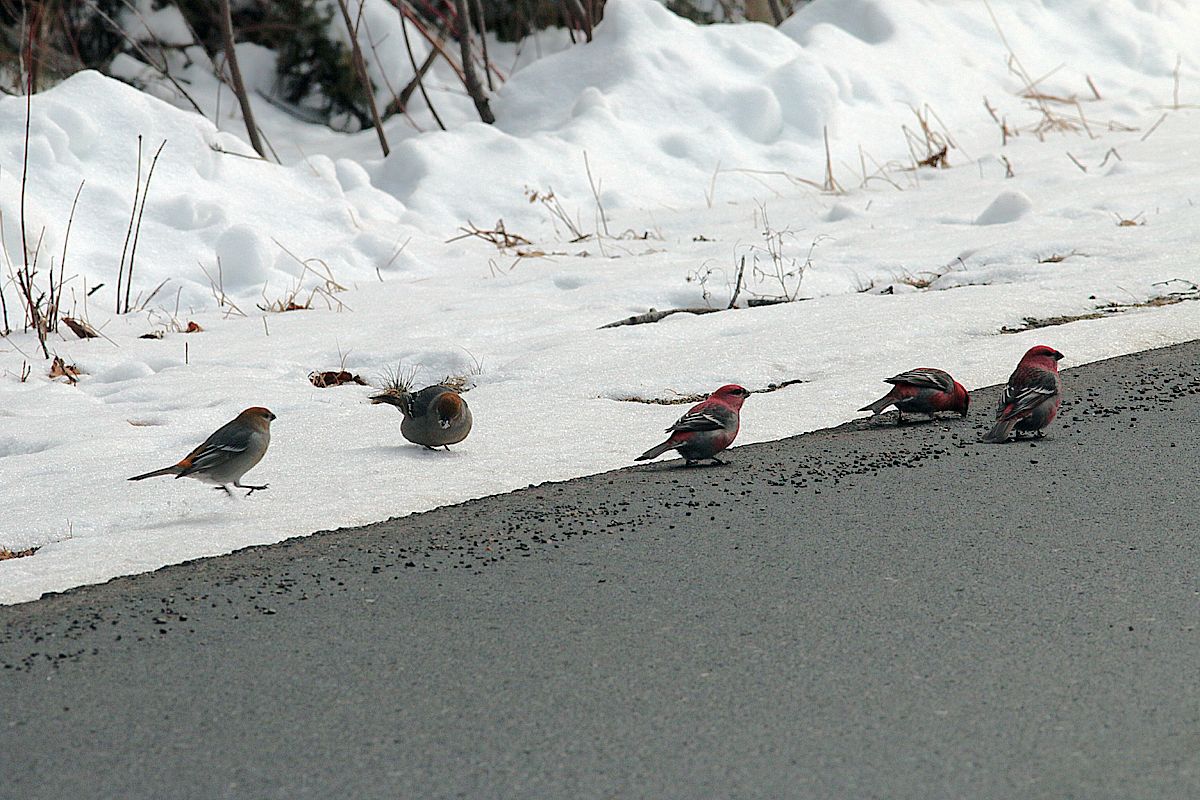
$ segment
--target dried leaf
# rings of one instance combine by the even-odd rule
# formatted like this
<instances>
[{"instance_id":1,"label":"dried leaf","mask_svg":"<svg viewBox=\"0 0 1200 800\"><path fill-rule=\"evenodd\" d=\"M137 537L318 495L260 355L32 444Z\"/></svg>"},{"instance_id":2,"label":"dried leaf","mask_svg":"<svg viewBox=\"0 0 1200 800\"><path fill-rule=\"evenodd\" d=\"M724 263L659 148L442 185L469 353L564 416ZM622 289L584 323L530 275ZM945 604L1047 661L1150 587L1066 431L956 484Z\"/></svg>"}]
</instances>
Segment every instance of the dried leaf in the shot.
<instances>
[{"instance_id":1,"label":"dried leaf","mask_svg":"<svg viewBox=\"0 0 1200 800\"><path fill-rule=\"evenodd\" d=\"M62 320L80 339L91 338L95 338L99 335L88 323L68 317L63 317Z\"/></svg>"},{"instance_id":2,"label":"dried leaf","mask_svg":"<svg viewBox=\"0 0 1200 800\"><path fill-rule=\"evenodd\" d=\"M83 374L75 365L66 365L60 356L55 356L49 374L49 378L64 377L72 384L77 383L76 376Z\"/></svg>"},{"instance_id":3,"label":"dried leaf","mask_svg":"<svg viewBox=\"0 0 1200 800\"><path fill-rule=\"evenodd\" d=\"M362 378L347 371L336 371L314 372L309 375L310 381L318 388L326 388L351 383L362 385L370 385Z\"/></svg>"}]
</instances>

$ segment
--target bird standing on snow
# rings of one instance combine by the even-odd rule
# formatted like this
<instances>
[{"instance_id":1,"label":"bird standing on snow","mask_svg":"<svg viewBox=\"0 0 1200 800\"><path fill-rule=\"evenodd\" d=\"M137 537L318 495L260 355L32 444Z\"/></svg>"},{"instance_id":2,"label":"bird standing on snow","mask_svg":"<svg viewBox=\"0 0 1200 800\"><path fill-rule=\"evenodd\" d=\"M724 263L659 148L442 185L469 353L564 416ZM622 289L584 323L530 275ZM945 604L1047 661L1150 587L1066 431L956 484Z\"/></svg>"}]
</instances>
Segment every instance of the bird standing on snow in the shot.
<instances>
[{"instance_id":1,"label":"bird standing on snow","mask_svg":"<svg viewBox=\"0 0 1200 800\"><path fill-rule=\"evenodd\" d=\"M385 403L395 406L402 412L401 432L405 439L430 449L457 443L465 439L472 427L472 415L466 403L455 389L439 384L427 387L415 393L410 392L402 385L398 383L389 386L383 393L370 397L373 404Z\"/></svg>"},{"instance_id":2,"label":"bird standing on snow","mask_svg":"<svg viewBox=\"0 0 1200 800\"><path fill-rule=\"evenodd\" d=\"M903 421L903 412L920 413L932 415L939 411L954 411L965 417L968 411L969 393L944 370L921 367L894 376L884 381L895 386L888 394L873 403L863 407L858 411L871 411L873 415L878 415L891 405L896 405L898 425Z\"/></svg>"},{"instance_id":3,"label":"bird standing on snow","mask_svg":"<svg viewBox=\"0 0 1200 800\"><path fill-rule=\"evenodd\" d=\"M270 441L270 423L277 416L266 408L252 407L241 412L237 417L214 432L204 442L175 465L127 479L137 481L161 475L173 474L176 478L189 477L214 486L232 496L229 486L248 490L247 496L258 490L266 490L268 485L254 486L241 484L239 480L263 458Z\"/></svg>"},{"instance_id":4,"label":"bird standing on snow","mask_svg":"<svg viewBox=\"0 0 1200 800\"><path fill-rule=\"evenodd\" d=\"M666 430L671 436L664 442L638 456L635 460L645 460L652 459L669 450L675 449L687 464L697 461L710 459L716 463L724 463L715 457L733 442L739 429L740 419L740 407L751 392L738 385L727 385L718 389L707 399L696 405Z\"/></svg>"},{"instance_id":5,"label":"bird standing on snow","mask_svg":"<svg viewBox=\"0 0 1200 800\"><path fill-rule=\"evenodd\" d=\"M1051 422L1058 412L1060 403L1060 383L1057 371L1057 363L1064 355L1048 346L1038 345L1027 351L1010 377L998 403L996 425L980 440L984 442L1005 442L1011 432L1031 432L1040 437L1044 428Z\"/></svg>"}]
</instances>

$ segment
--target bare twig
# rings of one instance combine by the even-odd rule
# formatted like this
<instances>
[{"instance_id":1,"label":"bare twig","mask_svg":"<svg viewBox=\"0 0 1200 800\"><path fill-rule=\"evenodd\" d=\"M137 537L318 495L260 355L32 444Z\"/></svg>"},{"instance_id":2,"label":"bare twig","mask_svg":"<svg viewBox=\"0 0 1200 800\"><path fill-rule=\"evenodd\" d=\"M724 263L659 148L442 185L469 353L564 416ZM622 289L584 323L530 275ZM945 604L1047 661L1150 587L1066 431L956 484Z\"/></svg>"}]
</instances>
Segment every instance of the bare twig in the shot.
<instances>
[{"instance_id":1,"label":"bare twig","mask_svg":"<svg viewBox=\"0 0 1200 800\"><path fill-rule=\"evenodd\" d=\"M727 309L734 309L742 285L745 267L745 256L743 255L740 260L739 266L735 281L735 287L728 305Z\"/></svg>"},{"instance_id":2,"label":"bare twig","mask_svg":"<svg viewBox=\"0 0 1200 800\"><path fill-rule=\"evenodd\" d=\"M431 66L437 54L442 52L440 48L432 47L425 61L418 69L410 42L408 28L411 21L405 9L401 9L401 22L406 48L410 62L414 70L414 79L400 94L400 105L406 109L408 99L411 95L414 84L419 88L428 108L441 129L445 132L446 128L432 104L424 85L423 77Z\"/></svg>"},{"instance_id":3,"label":"bare twig","mask_svg":"<svg viewBox=\"0 0 1200 800\"><path fill-rule=\"evenodd\" d=\"M481 53L485 75L489 91L496 91L492 79L492 73L488 50L484 12L482 0L473 0L472 4L474 12L477 17L477 28L480 32L480 37Z\"/></svg>"},{"instance_id":4,"label":"bare twig","mask_svg":"<svg viewBox=\"0 0 1200 800\"><path fill-rule=\"evenodd\" d=\"M232 87L241 107L243 118L251 144L260 157L266 158L259 132L254 120L253 113L238 64L235 50L230 7L230 0L220 0L219 15L226 53L226 60L230 70Z\"/></svg>"},{"instance_id":5,"label":"bare twig","mask_svg":"<svg viewBox=\"0 0 1200 800\"><path fill-rule=\"evenodd\" d=\"M469 220L466 227L460 226L459 230L464 232L462 234L448 239L447 244L469 237L475 237L487 241L501 249L509 249L532 244L529 240L519 235L507 232L502 219L497 221L495 228L491 230L482 230L475 226Z\"/></svg>"},{"instance_id":6,"label":"bare twig","mask_svg":"<svg viewBox=\"0 0 1200 800\"><path fill-rule=\"evenodd\" d=\"M170 73L168 70L160 69L152 57L139 42L134 38L93 0L82 0L86 5L108 23L109 27L120 36L134 49L141 55L145 63L151 66L172 84L175 89L193 108L197 114L204 117L204 112L196 102ZM126 8L141 17L140 13L135 5L131 3L126 3Z\"/></svg>"},{"instance_id":7,"label":"bare twig","mask_svg":"<svg viewBox=\"0 0 1200 800\"><path fill-rule=\"evenodd\" d=\"M1084 128L1090 139L1096 139L1098 137L1092 133L1088 124L1080 102L1076 99L1074 103L1079 114L1080 120Z\"/></svg>"},{"instance_id":8,"label":"bare twig","mask_svg":"<svg viewBox=\"0 0 1200 800\"><path fill-rule=\"evenodd\" d=\"M705 195L707 207L711 209L712 207L715 195L715 185L717 178L717 176L721 170L721 162L718 161L711 180L709 188Z\"/></svg>"},{"instance_id":9,"label":"bare twig","mask_svg":"<svg viewBox=\"0 0 1200 800\"><path fill-rule=\"evenodd\" d=\"M457 12L462 28L460 36L460 45L464 85L473 101L481 120L485 123L492 125L495 121L495 117L490 108L489 102L475 71L471 47L473 37L470 16L467 9L466 0L455 0Z\"/></svg>"},{"instance_id":10,"label":"bare twig","mask_svg":"<svg viewBox=\"0 0 1200 800\"><path fill-rule=\"evenodd\" d=\"M686 309L671 309L663 311L651 310L643 314L633 316L601 326L600 329L612 328L621 326L654 323L668 316L678 313L687 313L699 315L713 313L725 309L703 308L690 308Z\"/></svg>"},{"instance_id":11,"label":"bare twig","mask_svg":"<svg viewBox=\"0 0 1200 800\"><path fill-rule=\"evenodd\" d=\"M350 39L355 68L366 95L368 104L384 157L388 156L390 151L386 137L375 100L373 88L369 77L358 40L358 27L352 20L345 0L338 0L338 5L341 11ZM360 2L359 11L359 19L361 22L362 5Z\"/></svg>"}]
</instances>

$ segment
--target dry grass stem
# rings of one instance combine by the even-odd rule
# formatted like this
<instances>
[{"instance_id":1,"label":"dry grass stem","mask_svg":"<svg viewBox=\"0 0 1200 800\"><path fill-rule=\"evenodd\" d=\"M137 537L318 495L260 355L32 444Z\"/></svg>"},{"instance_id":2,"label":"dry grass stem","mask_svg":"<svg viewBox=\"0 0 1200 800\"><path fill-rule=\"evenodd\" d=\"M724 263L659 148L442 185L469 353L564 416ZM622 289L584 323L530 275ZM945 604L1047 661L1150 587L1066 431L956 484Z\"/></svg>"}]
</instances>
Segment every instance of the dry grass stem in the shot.
<instances>
[{"instance_id":1,"label":"dry grass stem","mask_svg":"<svg viewBox=\"0 0 1200 800\"><path fill-rule=\"evenodd\" d=\"M448 243L471 237L478 238L488 242L502 250L514 249L522 245L532 245L529 240L519 235L507 232L503 220L499 219L492 230L480 229L468 220L466 226L460 226L459 230L464 233L447 240Z\"/></svg>"}]
</instances>

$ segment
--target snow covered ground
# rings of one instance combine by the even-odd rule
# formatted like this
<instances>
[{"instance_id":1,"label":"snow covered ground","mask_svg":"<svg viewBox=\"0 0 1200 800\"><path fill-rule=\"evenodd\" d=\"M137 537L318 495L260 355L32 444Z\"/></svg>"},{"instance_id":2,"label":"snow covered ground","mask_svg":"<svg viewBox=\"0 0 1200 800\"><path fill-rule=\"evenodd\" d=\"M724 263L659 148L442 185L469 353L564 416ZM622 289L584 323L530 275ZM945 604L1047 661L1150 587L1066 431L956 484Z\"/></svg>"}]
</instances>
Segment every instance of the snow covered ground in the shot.
<instances>
[{"instance_id":1,"label":"snow covered ground","mask_svg":"<svg viewBox=\"0 0 1200 800\"><path fill-rule=\"evenodd\" d=\"M887 389L881 379L913 366L941 366L970 388L1003 381L1024 349L1041 342L1065 352L1064 367L1196 337L1200 303L1132 307L1200 281L1200 9L1170 0L1111 0L1103 3L952 0L815 0L777 30L757 24L697 27L650 0L610 0L594 43L572 47L553 32L509 60L519 66L491 98L498 124L481 125L447 75L433 101L451 129L439 132L422 108L386 123L392 154L382 159L374 131L346 135L299 123L262 101L255 112L283 165L253 159L231 96L205 77L202 53L186 74L207 119L159 85L146 92L89 72L32 97L24 220L42 289L65 257L64 312L101 330L102 338L79 340L64 327L47 341L51 352L82 371L76 384L52 377L34 334L23 332L14 276L22 261L20 210L26 98L0 99L0 193L4 295L14 333L0 341L0 547L37 554L0 562L0 602L21 602L51 591L333 527L356 525L535 483L626 467L686 408L621 401L707 392L730 381L755 389L793 379L803 382L747 400L739 443L774 439L842 422ZM369 386L314 387L310 373L343 368L375 382L398 368L426 384L450 375L465 377L476 428L450 452L430 452L401 440L396 410L368 403ZM252 404L275 411L272 448L247 479L271 490L234 501L192 480L127 482L126 477L175 462L216 428ZM793 295L801 301L601 330L598 326L651 309L727 305L741 258L748 264L741 297ZM117 274L138 179L139 136L142 186L160 144L137 241L130 314L115 314ZM1007 336L1027 318L1086 314L1110 303L1131 306L1103 317ZM928 154L921 119L948 145L948 168L912 166ZM401 41L385 4L368 3L376 43ZM269 89L267 55L245 48L247 80ZM502 249L463 229L518 234L526 243ZM1022 69L1046 100L1025 99ZM262 311L294 298L309 311ZM835 191L826 191L826 138Z\"/></svg>"}]
</instances>

